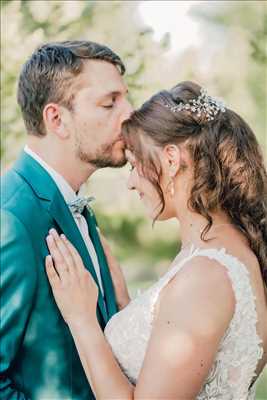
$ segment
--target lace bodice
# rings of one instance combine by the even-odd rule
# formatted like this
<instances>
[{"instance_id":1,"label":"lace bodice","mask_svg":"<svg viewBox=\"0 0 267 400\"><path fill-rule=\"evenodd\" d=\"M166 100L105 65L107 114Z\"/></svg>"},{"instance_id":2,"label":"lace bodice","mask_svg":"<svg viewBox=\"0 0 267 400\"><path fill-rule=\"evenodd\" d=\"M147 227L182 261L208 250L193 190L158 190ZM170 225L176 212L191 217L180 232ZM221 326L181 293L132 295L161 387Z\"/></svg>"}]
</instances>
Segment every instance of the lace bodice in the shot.
<instances>
[{"instance_id":1,"label":"lace bodice","mask_svg":"<svg viewBox=\"0 0 267 400\"><path fill-rule=\"evenodd\" d=\"M249 390L250 383L255 375L256 367L263 354L263 349L256 330L257 316L254 297L251 286L247 268L236 258L226 253L225 249L197 249L191 248L190 255L178 262L175 260L169 270L154 285L130 302L128 306L118 313L114 315L107 325L105 331L105 335L122 369L132 383L136 384L143 362L152 328L154 308L160 292L178 271L192 258L196 256L203 256L217 261L226 268L234 291L236 303L234 315L224 336L221 341L214 363L205 382L196 400L212 399L221 400L235 400L254 399L254 388Z\"/></svg>"}]
</instances>

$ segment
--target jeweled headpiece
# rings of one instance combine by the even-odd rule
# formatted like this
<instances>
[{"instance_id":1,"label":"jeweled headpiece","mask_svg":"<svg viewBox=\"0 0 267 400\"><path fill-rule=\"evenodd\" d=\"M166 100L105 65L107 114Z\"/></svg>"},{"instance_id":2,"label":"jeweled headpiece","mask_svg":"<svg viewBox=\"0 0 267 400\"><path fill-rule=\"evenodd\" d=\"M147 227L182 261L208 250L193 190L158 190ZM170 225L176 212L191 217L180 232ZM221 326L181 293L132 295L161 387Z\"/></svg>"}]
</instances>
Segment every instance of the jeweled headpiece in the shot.
<instances>
[{"instance_id":1,"label":"jeweled headpiece","mask_svg":"<svg viewBox=\"0 0 267 400\"><path fill-rule=\"evenodd\" d=\"M173 112L177 112L186 110L190 112L197 113L197 117L206 117L208 121L214 120L214 118L219 112L225 112L225 105L223 101L217 98L209 96L206 89L202 88L199 96L195 99L191 99L188 103L184 104L185 103L180 103L176 105L165 103L164 106L168 108Z\"/></svg>"}]
</instances>

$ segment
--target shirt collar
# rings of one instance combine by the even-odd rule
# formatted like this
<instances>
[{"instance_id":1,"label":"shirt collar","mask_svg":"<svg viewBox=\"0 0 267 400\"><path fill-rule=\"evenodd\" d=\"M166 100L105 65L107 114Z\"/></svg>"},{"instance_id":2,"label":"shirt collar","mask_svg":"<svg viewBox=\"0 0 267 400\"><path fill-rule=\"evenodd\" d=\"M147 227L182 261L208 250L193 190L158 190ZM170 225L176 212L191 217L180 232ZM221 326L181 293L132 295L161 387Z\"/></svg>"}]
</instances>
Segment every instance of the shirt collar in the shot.
<instances>
[{"instance_id":1,"label":"shirt collar","mask_svg":"<svg viewBox=\"0 0 267 400\"><path fill-rule=\"evenodd\" d=\"M76 200L78 197L75 192L64 178L50 166L32 150L26 145L24 148L24 151L39 163L49 174L56 184L58 188L63 196L66 203L69 203Z\"/></svg>"}]
</instances>

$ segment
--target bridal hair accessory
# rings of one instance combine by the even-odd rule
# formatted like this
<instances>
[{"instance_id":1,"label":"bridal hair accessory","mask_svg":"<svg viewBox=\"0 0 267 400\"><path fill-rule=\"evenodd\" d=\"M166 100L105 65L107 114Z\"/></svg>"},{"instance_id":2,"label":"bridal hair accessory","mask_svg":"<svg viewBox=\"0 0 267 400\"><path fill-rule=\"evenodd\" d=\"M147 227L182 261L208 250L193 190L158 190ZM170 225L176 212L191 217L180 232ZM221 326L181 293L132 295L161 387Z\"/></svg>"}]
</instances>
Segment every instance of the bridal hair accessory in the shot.
<instances>
[{"instance_id":1,"label":"bridal hair accessory","mask_svg":"<svg viewBox=\"0 0 267 400\"><path fill-rule=\"evenodd\" d=\"M72 214L82 214L83 211L85 207L88 209L91 214L92 214L92 211L90 207L90 202L91 202L96 199L93 197L80 197L69 203L68 204L69 207Z\"/></svg>"},{"instance_id":2,"label":"bridal hair accessory","mask_svg":"<svg viewBox=\"0 0 267 400\"><path fill-rule=\"evenodd\" d=\"M170 109L174 113L185 110L193 113L197 113L197 117L205 116L208 121L214 120L214 118L219 112L225 112L225 105L223 101L217 98L209 96L206 89L201 88L199 96L195 99L191 99L188 103L184 104L182 102L176 105L172 105L167 103L164 104L164 106Z\"/></svg>"}]
</instances>

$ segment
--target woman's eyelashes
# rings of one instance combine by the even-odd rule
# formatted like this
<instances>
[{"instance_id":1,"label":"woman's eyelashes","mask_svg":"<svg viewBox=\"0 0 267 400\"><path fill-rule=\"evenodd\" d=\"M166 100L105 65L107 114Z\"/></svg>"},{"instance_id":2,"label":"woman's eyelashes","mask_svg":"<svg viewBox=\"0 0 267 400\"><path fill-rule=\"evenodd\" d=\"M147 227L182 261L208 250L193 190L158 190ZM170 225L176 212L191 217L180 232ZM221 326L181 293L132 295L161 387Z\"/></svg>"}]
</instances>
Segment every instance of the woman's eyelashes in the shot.
<instances>
[{"instance_id":1,"label":"woman's eyelashes","mask_svg":"<svg viewBox=\"0 0 267 400\"><path fill-rule=\"evenodd\" d=\"M108 104L103 104L102 107L106 109L110 109L113 108L116 102L116 97L113 97L113 98L109 100L110 101L106 103Z\"/></svg>"},{"instance_id":2,"label":"woman's eyelashes","mask_svg":"<svg viewBox=\"0 0 267 400\"><path fill-rule=\"evenodd\" d=\"M107 105L103 105L102 107L106 109L110 109L113 108L114 104L113 101L112 103Z\"/></svg>"}]
</instances>

